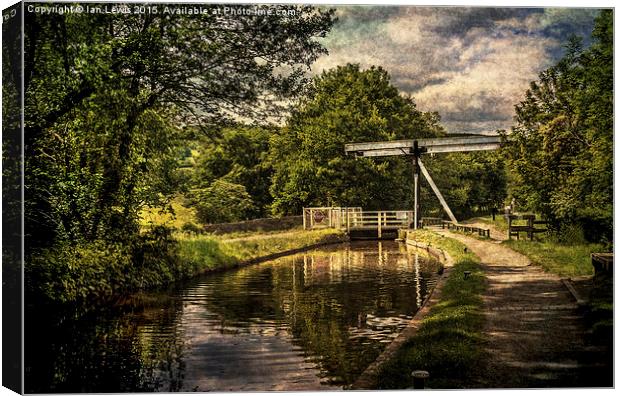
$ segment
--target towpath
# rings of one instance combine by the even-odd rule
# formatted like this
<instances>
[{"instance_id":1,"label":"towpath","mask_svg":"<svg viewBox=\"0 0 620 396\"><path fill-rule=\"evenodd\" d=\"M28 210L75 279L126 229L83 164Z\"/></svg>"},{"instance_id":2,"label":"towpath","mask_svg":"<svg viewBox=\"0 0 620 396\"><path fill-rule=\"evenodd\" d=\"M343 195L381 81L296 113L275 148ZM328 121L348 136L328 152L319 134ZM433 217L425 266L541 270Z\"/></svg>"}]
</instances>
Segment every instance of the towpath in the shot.
<instances>
[{"instance_id":1,"label":"towpath","mask_svg":"<svg viewBox=\"0 0 620 396\"><path fill-rule=\"evenodd\" d=\"M488 388L601 386L600 371L606 368L596 361L601 351L586 344L583 320L575 300L558 276L546 272L531 263L527 257L510 249L496 241L481 240L456 233L438 230L441 234L459 240L482 260L488 283L487 290L483 296L485 320L484 332L488 357L487 365L479 371L477 378L472 378L472 386Z\"/></svg>"}]
</instances>

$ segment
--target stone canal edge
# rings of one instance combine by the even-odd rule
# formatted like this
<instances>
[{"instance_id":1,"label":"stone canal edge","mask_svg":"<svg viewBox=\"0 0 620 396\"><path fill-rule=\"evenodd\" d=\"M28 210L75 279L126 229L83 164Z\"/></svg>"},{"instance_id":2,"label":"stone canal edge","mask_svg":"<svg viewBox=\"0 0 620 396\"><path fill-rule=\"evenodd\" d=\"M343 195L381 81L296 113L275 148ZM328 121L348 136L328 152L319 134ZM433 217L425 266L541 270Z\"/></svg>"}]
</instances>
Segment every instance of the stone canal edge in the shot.
<instances>
[{"instance_id":1,"label":"stone canal edge","mask_svg":"<svg viewBox=\"0 0 620 396\"><path fill-rule=\"evenodd\" d=\"M377 389L378 377L381 366L392 358L406 341L415 335L421 326L422 322L428 315L433 305L440 301L441 297L441 291L444 286L454 264L453 260L447 252L424 245L412 240L406 240L406 244L420 249L425 251L430 255L443 263L444 269L433 289L409 323L391 343L386 348L373 363L369 365L352 385L350 389L357 390L362 390Z\"/></svg>"}]
</instances>

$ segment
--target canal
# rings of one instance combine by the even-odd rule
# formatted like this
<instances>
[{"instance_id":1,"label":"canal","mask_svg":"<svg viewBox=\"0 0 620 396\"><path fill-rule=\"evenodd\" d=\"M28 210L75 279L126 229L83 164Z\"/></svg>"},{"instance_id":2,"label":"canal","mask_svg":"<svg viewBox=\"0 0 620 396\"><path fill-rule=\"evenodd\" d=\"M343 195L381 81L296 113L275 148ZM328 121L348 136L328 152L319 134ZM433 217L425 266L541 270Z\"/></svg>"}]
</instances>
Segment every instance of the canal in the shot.
<instances>
[{"instance_id":1,"label":"canal","mask_svg":"<svg viewBox=\"0 0 620 396\"><path fill-rule=\"evenodd\" d=\"M436 281L440 264L399 243L371 241L334 245L234 270L201 276L182 286L168 292L143 296L120 308L89 314L76 319L46 319L44 314L28 320L26 337L26 393L64 392L69 393L85 392L299 390L343 389L352 383L409 322Z\"/></svg>"}]
</instances>

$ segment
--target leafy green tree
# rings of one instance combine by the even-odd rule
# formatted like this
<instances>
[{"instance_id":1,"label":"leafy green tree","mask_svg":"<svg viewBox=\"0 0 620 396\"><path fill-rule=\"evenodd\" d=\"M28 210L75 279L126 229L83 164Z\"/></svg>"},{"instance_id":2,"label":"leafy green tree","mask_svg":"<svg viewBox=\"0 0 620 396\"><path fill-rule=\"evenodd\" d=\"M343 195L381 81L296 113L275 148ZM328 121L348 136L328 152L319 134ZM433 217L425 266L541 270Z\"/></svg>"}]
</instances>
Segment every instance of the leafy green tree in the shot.
<instances>
[{"instance_id":1,"label":"leafy green tree","mask_svg":"<svg viewBox=\"0 0 620 396\"><path fill-rule=\"evenodd\" d=\"M594 43L590 48L583 50L579 40L574 38L568 43L566 56L556 65L541 73L538 81L532 83L523 100L516 108L517 116L512 135L514 143L508 151L512 173L511 193L523 207L543 214L559 229L562 225L577 224L584 229L586 237L592 240L606 239L611 241L613 216L613 15L610 10L603 10L597 19L593 34Z\"/></svg>"},{"instance_id":2,"label":"leafy green tree","mask_svg":"<svg viewBox=\"0 0 620 396\"><path fill-rule=\"evenodd\" d=\"M412 194L411 177L411 166L407 158L359 159L345 156L344 145L351 142L376 141L440 136L444 133L439 124L438 114L420 112L411 98L401 95L391 83L388 73L378 66L362 71L358 65L347 64L324 72L314 79L312 94L298 104L281 133L274 135L271 140L271 159L274 168L271 189L274 200L272 209L275 214L299 214L303 206L361 206L367 209L409 208Z\"/></svg>"},{"instance_id":3,"label":"leafy green tree","mask_svg":"<svg viewBox=\"0 0 620 396\"><path fill-rule=\"evenodd\" d=\"M234 127L224 128L217 136L203 139L199 148L200 154L195 165L192 185L198 188L204 188L219 180L244 186L252 198L254 211L248 215L255 218L266 216L272 199L269 190L272 169L268 160L269 140L275 129L263 127L238 125Z\"/></svg>"},{"instance_id":4,"label":"leafy green tree","mask_svg":"<svg viewBox=\"0 0 620 396\"><path fill-rule=\"evenodd\" d=\"M252 198L243 185L236 184L221 180L216 180L207 188L196 191L192 193L199 221L206 224L231 222L245 220L248 218L254 209Z\"/></svg>"},{"instance_id":5,"label":"leafy green tree","mask_svg":"<svg viewBox=\"0 0 620 396\"><path fill-rule=\"evenodd\" d=\"M505 165L505 160L500 152L477 152L473 153L457 153L438 155L434 157L425 156L423 160L435 182L458 220L481 214L487 214L494 206L497 210L503 206L507 192L507 181ZM433 215L441 217L443 210L437 203L437 199L429 188L421 191L422 210L425 215Z\"/></svg>"},{"instance_id":6,"label":"leafy green tree","mask_svg":"<svg viewBox=\"0 0 620 396\"><path fill-rule=\"evenodd\" d=\"M297 96L305 86L304 70L326 50L314 39L325 34L333 22L333 12L295 5L296 15L280 15L276 12L254 15L215 14L183 15L156 13L136 14L26 14L25 49L25 132L27 217L26 226L30 249L61 241L71 244L102 239L129 239L138 233L138 214L143 206L162 206L175 188L173 153L180 133L179 124L194 124L204 129L237 117L261 119L278 114L283 99ZM288 9L292 6L266 5L258 7Z\"/></svg>"}]
</instances>

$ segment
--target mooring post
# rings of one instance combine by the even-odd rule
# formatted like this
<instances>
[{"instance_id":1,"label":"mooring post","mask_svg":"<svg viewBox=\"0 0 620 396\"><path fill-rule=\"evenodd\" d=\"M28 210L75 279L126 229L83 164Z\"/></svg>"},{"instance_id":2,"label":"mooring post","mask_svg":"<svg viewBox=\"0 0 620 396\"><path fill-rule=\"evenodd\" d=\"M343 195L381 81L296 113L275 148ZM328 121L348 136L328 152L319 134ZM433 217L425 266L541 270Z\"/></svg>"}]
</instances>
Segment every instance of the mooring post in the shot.
<instances>
[{"instance_id":1,"label":"mooring post","mask_svg":"<svg viewBox=\"0 0 620 396\"><path fill-rule=\"evenodd\" d=\"M424 370L417 370L412 372L413 382L413 388L416 389L424 389L425 387L425 382L427 378L428 380L429 374L429 372Z\"/></svg>"}]
</instances>

